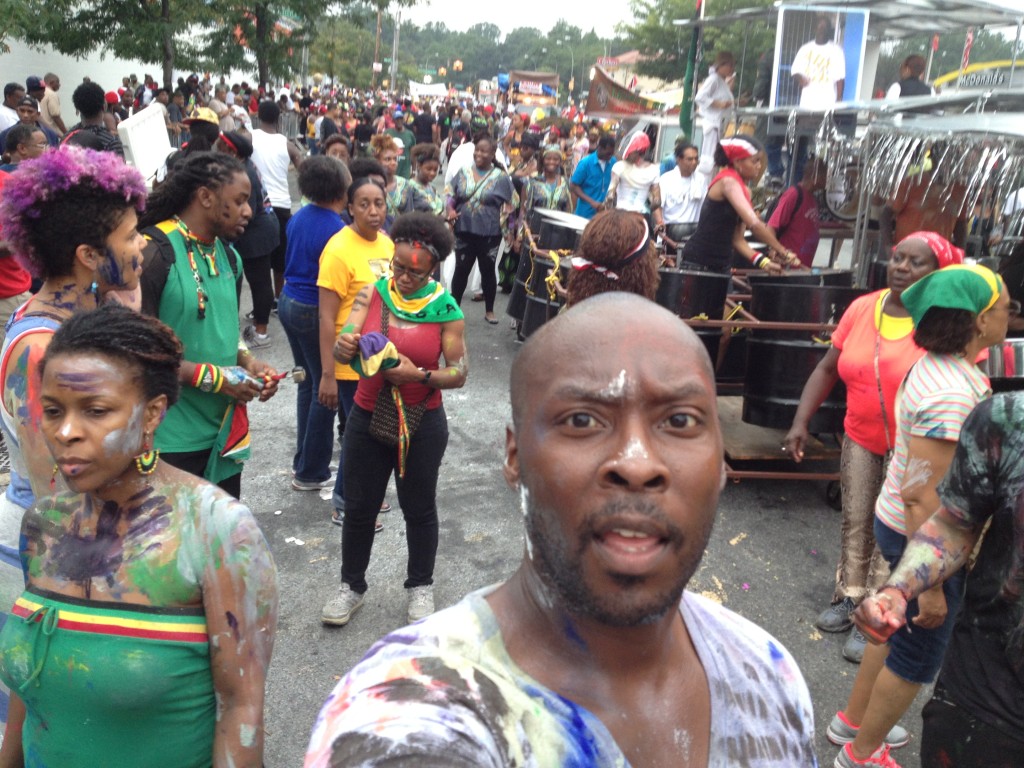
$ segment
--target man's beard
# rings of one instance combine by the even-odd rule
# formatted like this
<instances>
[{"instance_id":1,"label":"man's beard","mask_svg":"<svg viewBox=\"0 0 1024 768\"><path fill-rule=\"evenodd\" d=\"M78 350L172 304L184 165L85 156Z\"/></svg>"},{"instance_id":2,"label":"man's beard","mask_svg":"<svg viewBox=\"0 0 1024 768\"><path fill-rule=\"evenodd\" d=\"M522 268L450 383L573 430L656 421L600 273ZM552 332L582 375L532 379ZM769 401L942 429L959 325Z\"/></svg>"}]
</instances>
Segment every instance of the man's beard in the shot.
<instances>
[{"instance_id":1,"label":"man's beard","mask_svg":"<svg viewBox=\"0 0 1024 768\"><path fill-rule=\"evenodd\" d=\"M553 593L553 597L570 613L590 618L602 624L619 627L630 627L653 623L678 606L683 591L699 565L713 526L714 516L710 516L704 530L697 532L700 537L699 546L687 553L683 548L687 538L681 528L669 521L658 506L644 499L634 502L612 501L584 519L575 541L563 537L559 528L550 524L559 515L554 510L540 508L534 501L531 493L520 494L526 526L528 552L537 573ZM583 556L587 548L595 545L595 531L603 519L626 511L643 514L656 521L668 532L667 546L678 559L678 571L671 585L653 594L640 594L648 577L617 574L610 576L621 589L614 594L603 594L589 587L585 580Z\"/></svg>"}]
</instances>

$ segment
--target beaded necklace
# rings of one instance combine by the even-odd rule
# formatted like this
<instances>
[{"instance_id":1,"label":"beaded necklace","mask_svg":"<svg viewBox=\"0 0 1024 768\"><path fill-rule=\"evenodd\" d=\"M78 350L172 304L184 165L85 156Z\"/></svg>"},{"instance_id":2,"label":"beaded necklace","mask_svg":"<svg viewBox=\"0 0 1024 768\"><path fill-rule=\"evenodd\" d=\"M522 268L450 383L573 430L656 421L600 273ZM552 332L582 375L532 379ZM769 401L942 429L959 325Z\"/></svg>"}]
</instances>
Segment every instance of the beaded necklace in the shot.
<instances>
[{"instance_id":1,"label":"beaded necklace","mask_svg":"<svg viewBox=\"0 0 1024 768\"><path fill-rule=\"evenodd\" d=\"M196 283L198 309L197 314L199 320L205 319L206 313L206 307L209 300L209 296L203 287L203 279L198 269L195 254L197 250L206 263L211 276L215 277L219 275L216 263L216 239L211 242L204 242L191 232L185 222L179 217L175 216L174 221L178 230L185 237L189 265Z\"/></svg>"}]
</instances>

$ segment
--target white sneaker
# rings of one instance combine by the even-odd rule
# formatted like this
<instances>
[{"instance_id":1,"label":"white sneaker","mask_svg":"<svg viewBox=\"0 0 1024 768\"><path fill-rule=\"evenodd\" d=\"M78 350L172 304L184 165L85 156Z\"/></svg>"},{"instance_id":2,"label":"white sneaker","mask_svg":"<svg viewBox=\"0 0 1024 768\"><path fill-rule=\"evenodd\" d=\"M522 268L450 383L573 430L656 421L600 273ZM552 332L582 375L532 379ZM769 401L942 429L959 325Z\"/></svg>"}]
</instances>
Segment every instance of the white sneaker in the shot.
<instances>
[{"instance_id":1,"label":"white sneaker","mask_svg":"<svg viewBox=\"0 0 1024 768\"><path fill-rule=\"evenodd\" d=\"M322 608L321 620L324 625L343 626L349 622L352 616L363 603L363 595L354 592L348 584L342 583L337 594Z\"/></svg>"},{"instance_id":2,"label":"white sneaker","mask_svg":"<svg viewBox=\"0 0 1024 768\"><path fill-rule=\"evenodd\" d=\"M243 331L243 339L247 347L250 349L264 348L272 345L272 341L268 334L264 334L258 333L253 325L247 325Z\"/></svg>"},{"instance_id":3,"label":"white sneaker","mask_svg":"<svg viewBox=\"0 0 1024 768\"><path fill-rule=\"evenodd\" d=\"M410 623L424 618L430 615L435 611L433 595L433 589L431 585L426 585L412 588L407 588L408 598L408 619Z\"/></svg>"}]
</instances>

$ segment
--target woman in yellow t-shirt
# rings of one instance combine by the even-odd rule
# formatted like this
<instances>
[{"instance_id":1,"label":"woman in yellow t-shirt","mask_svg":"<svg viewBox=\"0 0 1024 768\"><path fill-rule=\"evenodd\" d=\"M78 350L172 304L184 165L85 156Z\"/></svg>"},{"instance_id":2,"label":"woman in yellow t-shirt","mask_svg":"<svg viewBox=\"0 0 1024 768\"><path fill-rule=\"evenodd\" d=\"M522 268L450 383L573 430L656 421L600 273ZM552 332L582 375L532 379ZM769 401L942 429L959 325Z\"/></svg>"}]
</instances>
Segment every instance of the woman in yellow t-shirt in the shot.
<instances>
[{"instance_id":1,"label":"woman in yellow t-shirt","mask_svg":"<svg viewBox=\"0 0 1024 768\"><path fill-rule=\"evenodd\" d=\"M390 263L394 250L394 243L381 229L387 212L386 191L379 181L364 177L354 181L348 192L348 210L353 222L328 240L321 257L317 283L319 300L320 352L323 372L318 390L318 401L325 407L342 412L346 417L352 408L359 378L358 374L348 365L336 363L333 356L333 346L357 300L357 295L363 287L390 275ZM333 497L335 511L331 521L341 525L344 506L342 464L340 460ZM388 511L386 503L381 511Z\"/></svg>"}]
</instances>

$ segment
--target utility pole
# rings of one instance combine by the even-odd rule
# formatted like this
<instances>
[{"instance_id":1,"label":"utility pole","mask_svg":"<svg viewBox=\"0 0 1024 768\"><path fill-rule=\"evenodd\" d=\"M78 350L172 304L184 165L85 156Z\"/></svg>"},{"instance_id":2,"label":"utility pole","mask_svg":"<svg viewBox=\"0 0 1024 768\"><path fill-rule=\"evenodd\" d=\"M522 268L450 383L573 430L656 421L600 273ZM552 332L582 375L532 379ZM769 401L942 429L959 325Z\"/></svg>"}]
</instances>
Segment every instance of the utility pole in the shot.
<instances>
[{"instance_id":1,"label":"utility pole","mask_svg":"<svg viewBox=\"0 0 1024 768\"><path fill-rule=\"evenodd\" d=\"M378 6L376 24L376 29L375 46L372 67L371 86L371 90L375 89L377 78L377 67L379 63L379 59L382 27L382 8L378 1Z\"/></svg>"}]
</instances>

